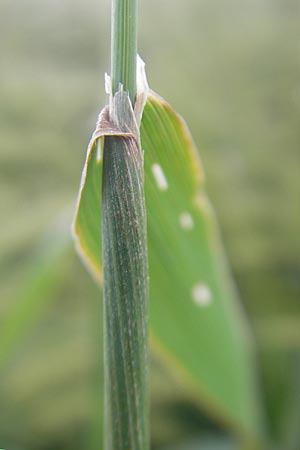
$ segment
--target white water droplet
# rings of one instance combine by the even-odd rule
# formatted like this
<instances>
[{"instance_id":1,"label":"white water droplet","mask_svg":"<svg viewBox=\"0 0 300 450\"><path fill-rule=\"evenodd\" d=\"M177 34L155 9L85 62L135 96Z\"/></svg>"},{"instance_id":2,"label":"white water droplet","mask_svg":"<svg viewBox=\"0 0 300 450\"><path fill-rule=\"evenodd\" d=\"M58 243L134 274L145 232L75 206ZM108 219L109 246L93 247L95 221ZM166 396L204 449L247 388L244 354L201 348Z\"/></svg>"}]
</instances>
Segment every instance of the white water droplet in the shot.
<instances>
[{"instance_id":1,"label":"white water droplet","mask_svg":"<svg viewBox=\"0 0 300 450\"><path fill-rule=\"evenodd\" d=\"M199 306L207 306L211 303L212 299L212 294L210 289L206 284L202 283L198 283L192 287L192 297L194 302Z\"/></svg>"},{"instance_id":2,"label":"white water droplet","mask_svg":"<svg viewBox=\"0 0 300 450\"><path fill-rule=\"evenodd\" d=\"M190 230L194 228L194 223L193 218L190 213L186 212L184 212L180 214L179 218L179 222L181 226L184 230Z\"/></svg>"},{"instance_id":3,"label":"white water droplet","mask_svg":"<svg viewBox=\"0 0 300 450\"><path fill-rule=\"evenodd\" d=\"M160 190L165 191L168 189L168 183L164 173L160 165L158 164L153 164L152 167L152 172L155 178L157 185Z\"/></svg>"}]
</instances>

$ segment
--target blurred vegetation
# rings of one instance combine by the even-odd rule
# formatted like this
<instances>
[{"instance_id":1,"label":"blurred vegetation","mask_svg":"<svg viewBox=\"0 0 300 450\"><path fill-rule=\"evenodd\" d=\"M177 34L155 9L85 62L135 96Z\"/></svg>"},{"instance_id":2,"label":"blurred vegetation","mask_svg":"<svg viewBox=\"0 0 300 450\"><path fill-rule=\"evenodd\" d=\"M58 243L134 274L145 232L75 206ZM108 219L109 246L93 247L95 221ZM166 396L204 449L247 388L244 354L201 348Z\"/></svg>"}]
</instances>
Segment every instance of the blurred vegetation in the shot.
<instances>
[{"instance_id":1,"label":"blurred vegetation","mask_svg":"<svg viewBox=\"0 0 300 450\"><path fill-rule=\"evenodd\" d=\"M140 0L140 53L145 58L150 85L167 99L185 118L189 124L205 167L208 192L217 212L229 260L256 338L261 387L269 429L276 449L299 450L300 394L300 218L299 203L300 126L300 46L299 33L300 5L297 0L190 0L180 3L173 0ZM3 0L0 4L0 194L1 209L0 242L0 330L16 305L34 263L36 250L51 226L73 209L86 147L98 111L104 103L103 73L109 70L109 1ZM93 437L95 425L101 422L97 408L98 391L97 384L99 344L99 293L70 247L62 283L54 291L43 312L12 350L1 369L0 447L11 449L50 450L97 447L97 436ZM222 430L210 422L184 393L170 374L154 360L153 370L153 448L159 449L176 442L179 449L198 448L195 439L223 435ZM220 445L214 442L212 449L233 448L221 439Z\"/></svg>"}]
</instances>

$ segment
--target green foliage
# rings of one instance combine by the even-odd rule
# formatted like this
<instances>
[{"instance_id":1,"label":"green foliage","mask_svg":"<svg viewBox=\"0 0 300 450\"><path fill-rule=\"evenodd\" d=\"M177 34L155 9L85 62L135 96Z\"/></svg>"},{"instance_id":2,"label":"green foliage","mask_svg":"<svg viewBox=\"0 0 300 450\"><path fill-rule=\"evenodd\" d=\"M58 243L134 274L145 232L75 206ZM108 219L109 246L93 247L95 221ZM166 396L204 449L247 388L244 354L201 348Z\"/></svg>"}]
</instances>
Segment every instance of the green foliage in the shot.
<instances>
[{"instance_id":1,"label":"green foliage","mask_svg":"<svg viewBox=\"0 0 300 450\"><path fill-rule=\"evenodd\" d=\"M18 344L34 325L37 320L43 315L48 303L55 298L56 290L61 284L66 272L66 263L68 259L68 255L67 250L70 246L70 239L65 227L60 231L49 232L44 238L43 242L38 246L35 257L28 265L29 266L23 279L20 283L16 299L8 313L2 326L0 332L0 368L6 363Z\"/></svg>"},{"instance_id":2,"label":"green foliage","mask_svg":"<svg viewBox=\"0 0 300 450\"><path fill-rule=\"evenodd\" d=\"M239 310L223 259L213 214L203 191L203 176L197 154L183 120L160 98L151 93L146 104L141 125L141 138L145 162L145 183L148 229L150 280L150 325L152 346L172 369L180 374L193 395L212 416L220 417L241 434L252 435L257 433L257 410L251 346L243 317ZM97 154L97 142L88 151L74 229L78 247L86 262L101 280L101 263L99 245L93 246L94 242L100 243L99 218L101 214L100 194L101 184L99 180L100 164Z\"/></svg>"},{"instance_id":3,"label":"green foliage","mask_svg":"<svg viewBox=\"0 0 300 450\"><path fill-rule=\"evenodd\" d=\"M148 73L152 86L166 96L188 121L204 164L209 195L213 202L241 298L253 326L258 350L258 360L262 370L261 391L267 410L273 444L271 448L286 450L285 435L294 440L294 448L299 449L299 438L288 431L289 422L299 424L299 408L295 408L299 383L295 366L299 351L300 213L297 207L299 198L299 69L299 2L292 0L270 2L258 0L190 0L183 2L145 1L139 17L140 47L149 64ZM74 202L88 135L92 129L99 105L105 102L102 79L99 74L109 70L109 23L109 2L103 2L102 14L98 14L99 0L25 1L5 0L0 3L1 64L0 103L0 199L1 205L0 242L0 292L1 326L17 299L32 251L59 211ZM99 314L96 304L99 294L73 254L68 258L68 272L63 284L35 326L16 344L13 363L5 365L1 374L0 447L36 450L90 448L82 438L93 418L89 406L90 397L98 403L99 391L93 388L94 362L99 354L100 337L94 331L94 320ZM187 399L180 384L172 383L172 374L166 370L158 373L156 365L152 369L152 433L154 450L183 444L190 436L204 434L213 425L203 419L203 411L195 405L194 398ZM293 409L296 419L289 419ZM95 417L98 426L102 421Z\"/></svg>"}]
</instances>

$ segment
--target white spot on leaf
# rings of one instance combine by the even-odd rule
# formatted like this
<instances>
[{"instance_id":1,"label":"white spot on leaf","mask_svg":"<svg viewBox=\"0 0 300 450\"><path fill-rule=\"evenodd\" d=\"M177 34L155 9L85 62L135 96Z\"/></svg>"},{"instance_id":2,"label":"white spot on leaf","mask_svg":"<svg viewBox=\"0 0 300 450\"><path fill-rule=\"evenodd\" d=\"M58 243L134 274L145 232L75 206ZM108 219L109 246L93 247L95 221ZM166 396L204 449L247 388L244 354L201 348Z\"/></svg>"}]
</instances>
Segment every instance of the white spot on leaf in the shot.
<instances>
[{"instance_id":1,"label":"white spot on leaf","mask_svg":"<svg viewBox=\"0 0 300 450\"><path fill-rule=\"evenodd\" d=\"M192 217L190 213L186 212L184 212L180 214L179 218L179 222L182 228L187 231L193 229L194 225L194 222Z\"/></svg>"},{"instance_id":2,"label":"white spot on leaf","mask_svg":"<svg viewBox=\"0 0 300 450\"><path fill-rule=\"evenodd\" d=\"M199 306L207 306L211 303L212 299L212 294L210 289L206 284L202 283L198 283L192 287L192 297L194 302Z\"/></svg>"},{"instance_id":3,"label":"white spot on leaf","mask_svg":"<svg viewBox=\"0 0 300 450\"><path fill-rule=\"evenodd\" d=\"M102 158L102 139L98 139L96 143L96 152L97 150L96 159L97 163L100 163Z\"/></svg>"},{"instance_id":4,"label":"white spot on leaf","mask_svg":"<svg viewBox=\"0 0 300 450\"><path fill-rule=\"evenodd\" d=\"M152 172L155 178L157 185L160 190L164 191L168 189L168 183L164 173L160 165L158 164L153 164L152 167Z\"/></svg>"}]
</instances>

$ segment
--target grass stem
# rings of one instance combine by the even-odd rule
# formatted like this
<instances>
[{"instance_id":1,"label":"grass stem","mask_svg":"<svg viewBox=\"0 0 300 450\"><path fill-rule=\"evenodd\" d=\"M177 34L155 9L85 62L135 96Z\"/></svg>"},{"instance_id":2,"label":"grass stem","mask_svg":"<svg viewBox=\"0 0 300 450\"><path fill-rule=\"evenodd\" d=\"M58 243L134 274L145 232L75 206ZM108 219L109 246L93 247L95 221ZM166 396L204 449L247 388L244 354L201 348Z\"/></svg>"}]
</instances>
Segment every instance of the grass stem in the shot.
<instances>
[{"instance_id":1,"label":"grass stem","mask_svg":"<svg viewBox=\"0 0 300 450\"><path fill-rule=\"evenodd\" d=\"M104 306L104 444L104 450L149 450L149 433L148 338L148 316L147 312L148 290L148 276L145 203L144 194L144 174L143 157L137 130L133 131L136 137L118 135L105 137L103 160L102 203L102 239ZM136 58L137 54L136 21L137 0L112 0L112 79L113 95L118 92L120 82L128 95L133 106L136 94ZM120 108L116 114L121 122L134 123L132 108L125 93L120 93L114 96L115 105L124 100L128 108Z\"/></svg>"},{"instance_id":2,"label":"grass stem","mask_svg":"<svg viewBox=\"0 0 300 450\"><path fill-rule=\"evenodd\" d=\"M132 104L134 103L136 92L136 68L137 46L137 0L112 0L112 16L111 49L111 65L112 87L113 93L116 93L119 89L119 84L123 84L123 89L129 93Z\"/></svg>"}]
</instances>

